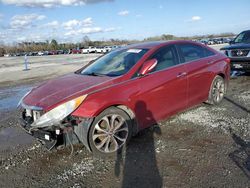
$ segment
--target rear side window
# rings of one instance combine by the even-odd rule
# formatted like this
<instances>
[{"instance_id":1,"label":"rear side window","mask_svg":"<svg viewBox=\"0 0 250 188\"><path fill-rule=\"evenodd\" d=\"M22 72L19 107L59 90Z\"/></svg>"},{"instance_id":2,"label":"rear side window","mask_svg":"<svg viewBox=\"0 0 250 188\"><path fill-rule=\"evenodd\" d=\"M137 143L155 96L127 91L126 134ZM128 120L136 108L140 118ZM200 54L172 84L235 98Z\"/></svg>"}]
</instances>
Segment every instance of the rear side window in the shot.
<instances>
[{"instance_id":1,"label":"rear side window","mask_svg":"<svg viewBox=\"0 0 250 188\"><path fill-rule=\"evenodd\" d=\"M205 57L204 48L200 46L191 44L182 44L178 45L178 46L183 58L183 61L186 62L197 60L201 58Z\"/></svg>"},{"instance_id":2,"label":"rear side window","mask_svg":"<svg viewBox=\"0 0 250 188\"><path fill-rule=\"evenodd\" d=\"M207 57L215 55L216 54L212 51L208 49L204 48L205 53L205 57Z\"/></svg>"},{"instance_id":3,"label":"rear side window","mask_svg":"<svg viewBox=\"0 0 250 188\"><path fill-rule=\"evenodd\" d=\"M201 58L207 57L215 55L215 52L212 51L204 47L198 45L192 44L179 44L178 46L182 57L182 62L187 62L197 60Z\"/></svg>"}]
</instances>

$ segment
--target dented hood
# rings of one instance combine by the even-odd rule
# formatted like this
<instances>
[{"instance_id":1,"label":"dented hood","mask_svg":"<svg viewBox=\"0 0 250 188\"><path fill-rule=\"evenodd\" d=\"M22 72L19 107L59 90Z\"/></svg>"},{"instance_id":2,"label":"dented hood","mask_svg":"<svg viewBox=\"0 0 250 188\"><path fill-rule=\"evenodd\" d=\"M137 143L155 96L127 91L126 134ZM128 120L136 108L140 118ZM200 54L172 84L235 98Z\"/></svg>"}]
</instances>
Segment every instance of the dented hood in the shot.
<instances>
[{"instance_id":1,"label":"dented hood","mask_svg":"<svg viewBox=\"0 0 250 188\"><path fill-rule=\"evenodd\" d=\"M39 107L46 111L55 106L66 101L71 99L88 93L101 88L109 85L113 83L114 77L109 77L101 76L103 77L95 76L91 76L76 74L72 73L49 81L33 89L22 101L24 105Z\"/></svg>"}]
</instances>

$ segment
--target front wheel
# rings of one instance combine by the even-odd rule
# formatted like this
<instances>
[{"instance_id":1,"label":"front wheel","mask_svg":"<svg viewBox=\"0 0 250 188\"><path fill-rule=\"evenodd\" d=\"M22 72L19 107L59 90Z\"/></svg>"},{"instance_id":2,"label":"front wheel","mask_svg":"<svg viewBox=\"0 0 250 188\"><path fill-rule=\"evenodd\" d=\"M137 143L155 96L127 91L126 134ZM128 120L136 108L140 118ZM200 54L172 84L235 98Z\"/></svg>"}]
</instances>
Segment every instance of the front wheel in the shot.
<instances>
[{"instance_id":1,"label":"front wheel","mask_svg":"<svg viewBox=\"0 0 250 188\"><path fill-rule=\"evenodd\" d=\"M117 154L126 144L129 140L131 136L131 120L127 113L120 109L115 107L111 107L103 111L101 114L97 116L91 126L88 138L89 143L92 151L95 156L105 157L108 156L113 156Z\"/></svg>"},{"instance_id":2,"label":"front wheel","mask_svg":"<svg viewBox=\"0 0 250 188\"><path fill-rule=\"evenodd\" d=\"M214 79L210 87L209 95L207 103L217 105L215 104L219 104L222 100L223 99L226 92L226 86L225 81L221 76L217 75Z\"/></svg>"}]
</instances>

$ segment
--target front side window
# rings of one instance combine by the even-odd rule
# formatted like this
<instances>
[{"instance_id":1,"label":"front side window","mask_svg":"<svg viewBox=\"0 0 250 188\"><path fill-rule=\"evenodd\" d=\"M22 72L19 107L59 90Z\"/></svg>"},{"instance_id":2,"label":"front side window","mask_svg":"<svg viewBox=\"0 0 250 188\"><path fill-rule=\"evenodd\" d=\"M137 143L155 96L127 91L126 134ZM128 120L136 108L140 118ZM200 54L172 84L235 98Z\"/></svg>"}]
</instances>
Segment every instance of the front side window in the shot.
<instances>
[{"instance_id":1,"label":"front side window","mask_svg":"<svg viewBox=\"0 0 250 188\"><path fill-rule=\"evenodd\" d=\"M247 32L243 32L238 35L235 39L234 42L237 43L250 43L250 31L245 31Z\"/></svg>"},{"instance_id":2,"label":"front side window","mask_svg":"<svg viewBox=\"0 0 250 188\"><path fill-rule=\"evenodd\" d=\"M183 57L183 61L186 62L197 60L201 58L205 57L204 48L200 46L191 44L179 44L179 49Z\"/></svg>"},{"instance_id":3,"label":"front side window","mask_svg":"<svg viewBox=\"0 0 250 188\"><path fill-rule=\"evenodd\" d=\"M81 74L85 75L100 76L102 75L107 76L119 76L124 74L128 72L142 57L148 50L146 49L120 49L122 50L117 50L109 53L98 59L93 63L88 66L81 71Z\"/></svg>"},{"instance_id":4,"label":"front side window","mask_svg":"<svg viewBox=\"0 0 250 188\"><path fill-rule=\"evenodd\" d=\"M157 64L153 71L158 71L163 70L176 65L178 64L178 61L176 56L175 49L173 46L167 46L169 47L164 47L159 50L154 54L151 57L151 59L155 58L157 60Z\"/></svg>"}]
</instances>

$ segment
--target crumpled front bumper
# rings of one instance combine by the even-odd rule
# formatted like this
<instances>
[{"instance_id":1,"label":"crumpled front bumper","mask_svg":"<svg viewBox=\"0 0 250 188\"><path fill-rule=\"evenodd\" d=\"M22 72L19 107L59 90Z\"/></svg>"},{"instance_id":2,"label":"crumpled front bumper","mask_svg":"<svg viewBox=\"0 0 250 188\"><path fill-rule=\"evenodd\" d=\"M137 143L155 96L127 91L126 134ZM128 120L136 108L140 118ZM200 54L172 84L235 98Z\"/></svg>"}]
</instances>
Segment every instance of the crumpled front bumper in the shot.
<instances>
[{"instance_id":1,"label":"crumpled front bumper","mask_svg":"<svg viewBox=\"0 0 250 188\"><path fill-rule=\"evenodd\" d=\"M88 135L90 127L94 119L95 118L90 118L82 119L82 121L77 125L70 125L64 128L60 127L60 129L56 127L52 126L51 126L44 128L38 128L31 126L32 122L30 119L25 117L23 112L19 122L20 122L20 124L21 128L25 130L25 132L31 135L37 139L49 150L53 149L56 146L64 145L66 146L70 144L76 144L81 142L89 151L91 151L90 146L88 140ZM60 130L60 134L57 133L56 130Z\"/></svg>"},{"instance_id":2,"label":"crumpled front bumper","mask_svg":"<svg viewBox=\"0 0 250 188\"><path fill-rule=\"evenodd\" d=\"M20 117L19 123L22 129L26 131L25 132L39 140L45 147L49 150L53 149L56 145L59 138L58 137L55 133L54 135L53 132L39 129L34 129L33 126L32 128L28 122L21 118Z\"/></svg>"}]
</instances>

